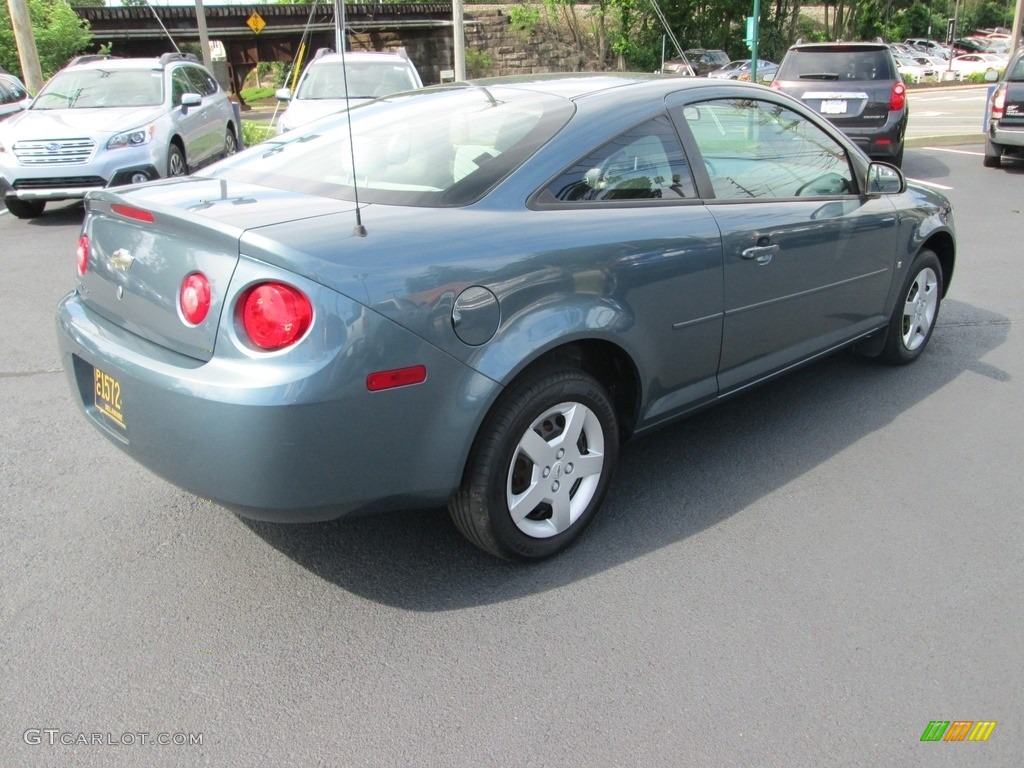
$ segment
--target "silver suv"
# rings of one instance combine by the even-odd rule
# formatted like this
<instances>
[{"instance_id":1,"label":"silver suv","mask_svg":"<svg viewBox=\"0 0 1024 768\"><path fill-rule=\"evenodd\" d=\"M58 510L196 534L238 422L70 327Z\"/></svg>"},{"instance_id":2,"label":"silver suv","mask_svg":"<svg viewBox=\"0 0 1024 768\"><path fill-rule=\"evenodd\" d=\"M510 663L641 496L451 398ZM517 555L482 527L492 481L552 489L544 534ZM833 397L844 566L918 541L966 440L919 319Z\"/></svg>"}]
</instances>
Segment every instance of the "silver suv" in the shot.
<instances>
[{"instance_id":1,"label":"silver suv","mask_svg":"<svg viewBox=\"0 0 1024 768\"><path fill-rule=\"evenodd\" d=\"M7 209L20 219L41 216L47 201L81 198L90 190L186 174L202 165L236 152L240 142L234 107L213 76L190 54L166 54L158 58L117 59L99 56L81 56L59 72L44 86L29 108L0 123L0 187Z\"/></svg>"}]
</instances>

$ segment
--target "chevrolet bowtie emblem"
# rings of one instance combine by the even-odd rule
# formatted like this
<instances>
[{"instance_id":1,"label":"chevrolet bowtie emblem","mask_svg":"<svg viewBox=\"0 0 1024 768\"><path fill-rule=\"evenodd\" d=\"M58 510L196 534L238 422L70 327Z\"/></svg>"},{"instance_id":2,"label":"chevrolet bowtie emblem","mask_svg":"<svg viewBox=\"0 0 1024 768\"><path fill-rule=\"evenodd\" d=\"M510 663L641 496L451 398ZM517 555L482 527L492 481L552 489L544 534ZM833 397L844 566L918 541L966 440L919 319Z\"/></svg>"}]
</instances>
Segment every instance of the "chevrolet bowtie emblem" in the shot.
<instances>
[{"instance_id":1,"label":"chevrolet bowtie emblem","mask_svg":"<svg viewBox=\"0 0 1024 768\"><path fill-rule=\"evenodd\" d=\"M115 251L111 254L110 261L114 268L123 271L128 271L134 262L134 258L128 250L122 248Z\"/></svg>"}]
</instances>

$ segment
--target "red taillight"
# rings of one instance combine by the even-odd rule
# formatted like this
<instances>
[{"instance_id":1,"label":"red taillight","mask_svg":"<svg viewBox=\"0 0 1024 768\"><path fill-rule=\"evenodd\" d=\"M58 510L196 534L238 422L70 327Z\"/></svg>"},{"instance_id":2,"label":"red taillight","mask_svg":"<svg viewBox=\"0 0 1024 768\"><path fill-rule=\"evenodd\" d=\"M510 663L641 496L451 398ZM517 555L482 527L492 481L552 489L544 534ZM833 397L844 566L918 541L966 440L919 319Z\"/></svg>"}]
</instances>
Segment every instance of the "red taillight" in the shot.
<instances>
[{"instance_id":1,"label":"red taillight","mask_svg":"<svg viewBox=\"0 0 1024 768\"><path fill-rule=\"evenodd\" d=\"M209 281L204 274L198 272L187 275L181 285L179 293L179 303L182 315L186 322L192 325L197 325L203 322L208 314L211 303L211 290Z\"/></svg>"},{"instance_id":2,"label":"red taillight","mask_svg":"<svg viewBox=\"0 0 1024 768\"><path fill-rule=\"evenodd\" d=\"M889 107L890 111L898 111L904 109L906 102L906 87L902 82L898 82L893 85L891 93Z\"/></svg>"},{"instance_id":3,"label":"red taillight","mask_svg":"<svg viewBox=\"0 0 1024 768\"><path fill-rule=\"evenodd\" d=\"M79 275L84 276L87 270L89 258L89 241L88 236L83 234L79 238L76 251L77 267Z\"/></svg>"},{"instance_id":4,"label":"red taillight","mask_svg":"<svg viewBox=\"0 0 1024 768\"><path fill-rule=\"evenodd\" d=\"M274 350L289 346L299 340L310 326L312 319L312 307L306 296L300 291L286 284L272 282L260 284L248 290L242 304L242 325L251 342L261 349Z\"/></svg>"},{"instance_id":5,"label":"red taillight","mask_svg":"<svg viewBox=\"0 0 1024 768\"><path fill-rule=\"evenodd\" d=\"M1004 82L1003 84L998 85L992 96L991 105L991 119L999 120L1003 118L1004 114L1007 87Z\"/></svg>"},{"instance_id":6,"label":"red taillight","mask_svg":"<svg viewBox=\"0 0 1024 768\"><path fill-rule=\"evenodd\" d=\"M426 368L422 365L417 365L404 368L377 372L367 375L366 386L369 391L376 391L422 383L426 378Z\"/></svg>"},{"instance_id":7,"label":"red taillight","mask_svg":"<svg viewBox=\"0 0 1024 768\"><path fill-rule=\"evenodd\" d=\"M147 223L154 223L154 218L153 214L147 211L127 205L115 203L111 205L111 211L124 217Z\"/></svg>"}]
</instances>

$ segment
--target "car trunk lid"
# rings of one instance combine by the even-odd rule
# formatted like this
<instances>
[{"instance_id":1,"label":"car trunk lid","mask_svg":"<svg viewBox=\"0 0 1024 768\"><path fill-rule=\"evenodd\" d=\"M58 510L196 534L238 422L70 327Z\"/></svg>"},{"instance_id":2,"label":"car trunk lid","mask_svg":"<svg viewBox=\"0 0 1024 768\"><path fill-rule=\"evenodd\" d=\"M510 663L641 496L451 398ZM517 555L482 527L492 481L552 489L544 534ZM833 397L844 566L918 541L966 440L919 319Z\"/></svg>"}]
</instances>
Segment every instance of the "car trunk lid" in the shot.
<instances>
[{"instance_id":1,"label":"car trunk lid","mask_svg":"<svg viewBox=\"0 0 1024 768\"><path fill-rule=\"evenodd\" d=\"M176 180L150 184L125 190L105 190L88 195L83 233L90 251L85 273L79 275L78 290L85 304L112 323L161 346L204 362L212 357L218 328L228 296L230 282L239 258L239 239L247 229L274 223L309 218L352 208L352 203L310 196L290 195L285 202L277 190L252 185L208 179ZM205 318L195 324L189 323L182 312L179 296L184 279L195 272L203 273L210 285L210 306Z\"/></svg>"}]
</instances>

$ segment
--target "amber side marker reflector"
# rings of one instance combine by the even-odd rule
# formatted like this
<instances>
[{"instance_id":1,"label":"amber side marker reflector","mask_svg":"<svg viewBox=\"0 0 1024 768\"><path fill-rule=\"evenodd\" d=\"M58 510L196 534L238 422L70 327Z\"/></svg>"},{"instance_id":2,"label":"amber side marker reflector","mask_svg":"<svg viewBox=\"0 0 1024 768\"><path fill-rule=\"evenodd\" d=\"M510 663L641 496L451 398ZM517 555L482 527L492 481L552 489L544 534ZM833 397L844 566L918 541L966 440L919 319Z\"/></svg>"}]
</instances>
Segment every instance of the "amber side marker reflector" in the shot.
<instances>
[{"instance_id":1,"label":"amber side marker reflector","mask_svg":"<svg viewBox=\"0 0 1024 768\"><path fill-rule=\"evenodd\" d=\"M130 206L115 203L111 205L111 211L123 217L147 223L154 223L154 217L151 212Z\"/></svg>"},{"instance_id":2,"label":"amber side marker reflector","mask_svg":"<svg viewBox=\"0 0 1024 768\"><path fill-rule=\"evenodd\" d=\"M422 364L404 368L372 373L367 376L366 383L368 391L377 391L411 385L422 383L426 378L426 368Z\"/></svg>"}]
</instances>

